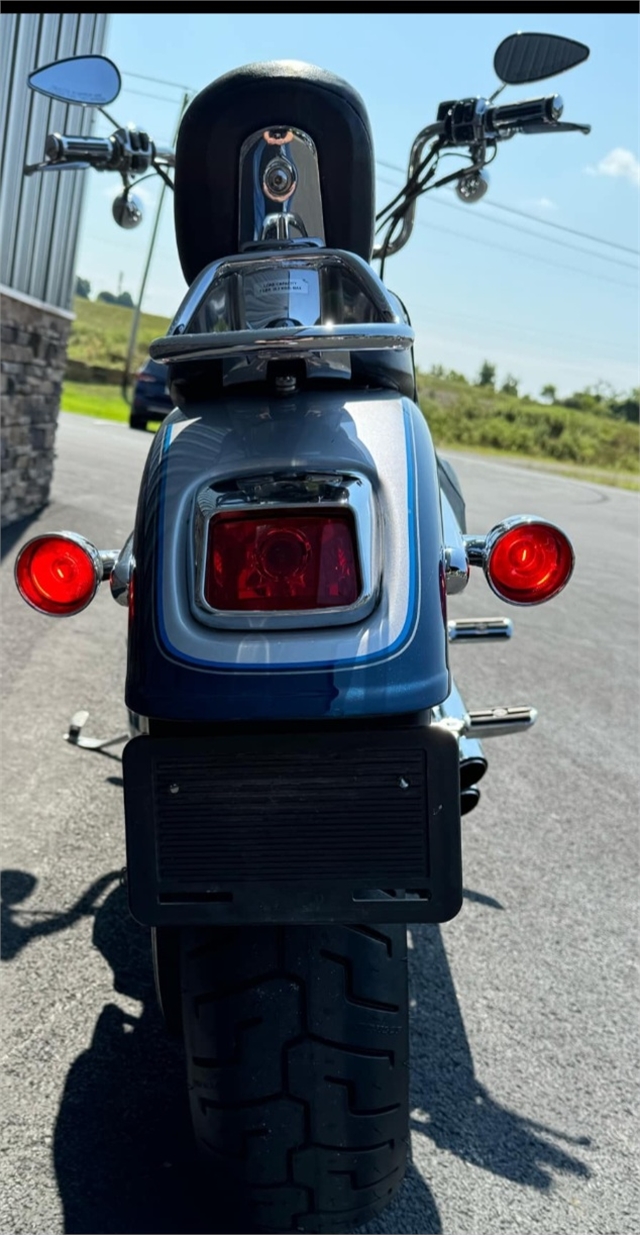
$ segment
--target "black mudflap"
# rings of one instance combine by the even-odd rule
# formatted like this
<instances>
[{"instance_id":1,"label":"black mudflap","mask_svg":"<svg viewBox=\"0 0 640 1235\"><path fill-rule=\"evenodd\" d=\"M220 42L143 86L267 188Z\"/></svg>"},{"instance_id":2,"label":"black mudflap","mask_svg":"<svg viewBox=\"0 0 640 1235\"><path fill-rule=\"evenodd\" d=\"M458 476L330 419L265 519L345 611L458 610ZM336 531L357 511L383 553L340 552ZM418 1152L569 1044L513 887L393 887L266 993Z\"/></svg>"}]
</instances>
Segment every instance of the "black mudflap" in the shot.
<instances>
[{"instance_id":1,"label":"black mudflap","mask_svg":"<svg viewBox=\"0 0 640 1235\"><path fill-rule=\"evenodd\" d=\"M432 726L403 729L266 735L262 733L191 738L136 737L124 750L124 780L130 902L133 915L145 924L328 923L332 922L445 921L459 912L462 894L458 746L448 730Z\"/></svg>"}]
</instances>

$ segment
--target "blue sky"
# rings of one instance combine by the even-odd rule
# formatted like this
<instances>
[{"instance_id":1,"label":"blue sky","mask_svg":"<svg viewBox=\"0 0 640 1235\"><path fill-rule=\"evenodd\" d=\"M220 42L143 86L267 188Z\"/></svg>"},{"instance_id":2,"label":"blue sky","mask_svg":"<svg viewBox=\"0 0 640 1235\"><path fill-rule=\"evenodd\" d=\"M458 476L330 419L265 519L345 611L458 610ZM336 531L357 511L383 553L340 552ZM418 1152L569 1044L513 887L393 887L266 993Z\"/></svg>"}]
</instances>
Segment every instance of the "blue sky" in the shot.
<instances>
[{"instance_id":1,"label":"blue sky","mask_svg":"<svg viewBox=\"0 0 640 1235\"><path fill-rule=\"evenodd\" d=\"M546 30L576 38L591 46L591 58L572 72L528 88L508 88L504 100L558 92L565 101L564 118L593 124L592 133L519 138L503 145L490 172L490 189L482 204L464 206L447 188L427 195L418 202L417 223L410 245L386 264L385 279L407 304L416 330L416 357L421 368L442 364L473 377L485 357L497 365L499 379L512 372L533 396L549 381L563 394L604 380L620 391L638 384L638 261L632 254L544 226L543 219L638 250L639 167L638 158L638 17L628 14L400 14L283 12L276 14L112 13L106 50L123 72L123 92L109 110L122 122L146 127L159 143L172 140L184 85L196 92L225 71L254 60L293 58L315 63L348 79L364 98L372 123L378 169L377 201L381 207L402 184L402 175L386 165L405 168L414 134L433 119L440 100L489 94L498 87L491 64L496 45L513 30ZM151 230L159 182L148 180L140 187L148 204L144 223L134 232L122 232L111 219L110 200L118 189L114 178L90 171L77 271L91 282L93 294L123 285L136 299ZM173 236L171 200L167 194L143 309L172 316L185 290ZM541 223L492 208L491 202L527 212ZM99 117L95 132L108 133L108 123Z\"/></svg>"}]
</instances>

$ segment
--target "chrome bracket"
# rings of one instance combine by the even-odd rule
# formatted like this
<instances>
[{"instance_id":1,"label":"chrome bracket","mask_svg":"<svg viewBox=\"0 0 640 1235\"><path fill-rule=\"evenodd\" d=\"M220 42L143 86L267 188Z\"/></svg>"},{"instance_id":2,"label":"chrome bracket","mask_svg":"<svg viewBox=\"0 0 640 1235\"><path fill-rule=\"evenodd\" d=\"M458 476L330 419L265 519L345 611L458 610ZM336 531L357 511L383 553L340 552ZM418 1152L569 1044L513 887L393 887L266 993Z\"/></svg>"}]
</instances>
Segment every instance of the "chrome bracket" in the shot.
<instances>
[{"instance_id":1,"label":"chrome bracket","mask_svg":"<svg viewBox=\"0 0 640 1235\"><path fill-rule=\"evenodd\" d=\"M464 642L478 639L489 640L495 640L510 639L513 633L513 623L510 619L499 617L494 618L462 619L449 620L447 624L449 642Z\"/></svg>"},{"instance_id":2,"label":"chrome bracket","mask_svg":"<svg viewBox=\"0 0 640 1235\"><path fill-rule=\"evenodd\" d=\"M107 739L85 736L82 731L89 717L89 712L85 710L80 710L73 715L69 724L69 730L64 736L64 740L75 746L105 754L108 757L120 760L120 756L111 753L106 748L128 741L130 735L126 733Z\"/></svg>"}]
</instances>

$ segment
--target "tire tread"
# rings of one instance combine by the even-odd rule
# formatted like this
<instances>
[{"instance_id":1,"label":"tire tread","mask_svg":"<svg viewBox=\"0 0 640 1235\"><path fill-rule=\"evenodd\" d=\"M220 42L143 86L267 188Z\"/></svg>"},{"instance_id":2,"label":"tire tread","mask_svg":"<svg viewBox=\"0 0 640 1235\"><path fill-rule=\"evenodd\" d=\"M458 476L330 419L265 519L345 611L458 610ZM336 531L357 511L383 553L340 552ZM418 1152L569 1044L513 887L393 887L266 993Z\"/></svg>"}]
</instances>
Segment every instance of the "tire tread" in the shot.
<instances>
[{"instance_id":1,"label":"tire tread","mask_svg":"<svg viewBox=\"0 0 640 1235\"><path fill-rule=\"evenodd\" d=\"M183 931L182 974L184 1027L191 1106L196 1141L206 1166L250 1230L339 1232L365 1222L388 1203L405 1175L408 1134L408 1044L405 927L396 924L382 927L245 927L225 931L196 929Z\"/></svg>"}]
</instances>

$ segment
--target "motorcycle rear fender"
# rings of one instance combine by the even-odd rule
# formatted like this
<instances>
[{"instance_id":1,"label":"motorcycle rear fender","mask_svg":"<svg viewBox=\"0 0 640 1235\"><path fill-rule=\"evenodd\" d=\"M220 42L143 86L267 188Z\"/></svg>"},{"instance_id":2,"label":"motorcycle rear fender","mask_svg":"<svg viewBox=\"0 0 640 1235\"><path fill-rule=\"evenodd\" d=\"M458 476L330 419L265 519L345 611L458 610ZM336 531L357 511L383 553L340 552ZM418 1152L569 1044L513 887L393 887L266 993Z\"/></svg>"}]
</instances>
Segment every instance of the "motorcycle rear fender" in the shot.
<instances>
[{"instance_id":1,"label":"motorcycle rear fender","mask_svg":"<svg viewBox=\"0 0 640 1235\"><path fill-rule=\"evenodd\" d=\"M156 432L141 485L134 539L135 565L129 636L126 704L134 713L169 721L273 720L372 717L423 711L442 701L449 692L443 542L435 451L423 416L411 400L388 392L330 391L281 400L258 395L212 402L174 411ZM197 495L205 485L243 478L296 472L364 476L371 486L379 517L382 568L378 602L365 619L351 624L300 629L215 629L195 618L191 598L194 585L192 542Z\"/></svg>"}]
</instances>

